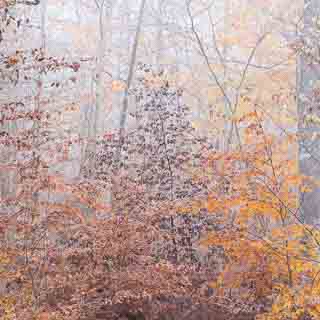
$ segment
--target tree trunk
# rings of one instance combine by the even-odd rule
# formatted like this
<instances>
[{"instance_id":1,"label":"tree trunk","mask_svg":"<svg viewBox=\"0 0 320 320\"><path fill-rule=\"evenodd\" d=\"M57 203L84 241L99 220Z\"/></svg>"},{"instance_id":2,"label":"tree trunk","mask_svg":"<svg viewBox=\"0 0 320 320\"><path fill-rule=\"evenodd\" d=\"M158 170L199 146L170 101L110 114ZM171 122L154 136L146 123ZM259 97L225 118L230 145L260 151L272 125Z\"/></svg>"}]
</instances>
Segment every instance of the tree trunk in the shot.
<instances>
[{"instance_id":1,"label":"tree trunk","mask_svg":"<svg viewBox=\"0 0 320 320\"><path fill-rule=\"evenodd\" d=\"M141 4L140 5L138 21L136 30L135 37L131 54L130 61L128 76L127 78L122 109L120 116L120 133L122 134L125 128L127 116L128 105L128 101L129 89L130 89L134 73L134 69L136 61L136 58L138 46L142 23L143 21L143 15L146 2L146 0L141 0Z\"/></svg>"},{"instance_id":2,"label":"tree trunk","mask_svg":"<svg viewBox=\"0 0 320 320\"><path fill-rule=\"evenodd\" d=\"M320 69L318 65L314 64L310 64L310 59L315 60L302 52L298 66L298 79L297 84L299 123L299 133L300 141L299 160L300 174L311 177L316 179L320 179L320 139L316 136L320 131L319 124L311 123L305 120L311 115L319 116L318 108L309 101L306 100L305 97L311 97L314 83L319 79L320 73ZM318 224L320 216L320 188L317 187L310 192L300 194L301 198L301 209L302 217L306 223ZM320 2L317 0L304 0L304 28L302 33L302 37L305 44L310 40L314 49L316 42L314 31L317 19L320 13Z\"/></svg>"},{"instance_id":3,"label":"tree trunk","mask_svg":"<svg viewBox=\"0 0 320 320\"><path fill-rule=\"evenodd\" d=\"M144 12L146 0L141 0L137 25L135 35L134 41L129 62L129 68L128 75L126 81L126 85L124 93L122 108L120 115L120 121L119 125L120 135L120 144L117 150L115 159L116 163L116 171L113 176L115 177L112 182L112 187L110 198L111 203L113 210L116 206L115 195L119 192L118 188L118 184L117 177L119 172L121 157L122 144L125 134L125 128L127 119L127 115L129 104L129 90L131 86L134 74L134 68L135 68L137 52L143 19Z\"/></svg>"},{"instance_id":4,"label":"tree trunk","mask_svg":"<svg viewBox=\"0 0 320 320\"><path fill-rule=\"evenodd\" d=\"M88 138L84 153L84 162L86 162L87 167L90 177L94 177L95 173L95 162L94 157L96 150L96 137L103 132L104 119L105 115L104 114L105 92L105 84L103 80L104 67L105 63L105 57L107 42L107 32L108 20L111 15L112 6L109 6L107 1L101 1L100 5L97 1L97 5L99 12L99 42L97 52L97 59L96 66L93 77L95 94L95 103L89 111L88 118L87 138Z\"/></svg>"}]
</instances>

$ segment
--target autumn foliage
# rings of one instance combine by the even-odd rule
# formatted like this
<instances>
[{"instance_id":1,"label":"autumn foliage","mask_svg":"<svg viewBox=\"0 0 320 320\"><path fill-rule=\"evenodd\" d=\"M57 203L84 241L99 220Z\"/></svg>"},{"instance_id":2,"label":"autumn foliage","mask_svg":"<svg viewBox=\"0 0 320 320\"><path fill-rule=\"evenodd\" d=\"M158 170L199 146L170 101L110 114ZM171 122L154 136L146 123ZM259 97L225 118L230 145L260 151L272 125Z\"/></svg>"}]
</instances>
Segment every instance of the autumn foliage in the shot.
<instances>
[{"instance_id":1,"label":"autumn foliage","mask_svg":"<svg viewBox=\"0 0 320 320\"><path fill-rule=\"evenodd\" d=\"M320 186L317 177L299 172L299 156L302 149L308 151L320 136L306 130L318 126L319 83L315 83L308 95L300 97L293 76L295 69L294 59L299 57L310 67L317 67L319 63L317 50L318 20L307 38L302 35L284 45L279 35L292 30L280 19L262 21L274 29L251 30L256 11L239 9L235 15L231 14L225 28L231 35L237 29L237 36L216 36L215 24L209 19L218 62L211 63L209 41L199 32L197 16L209 10L192 1L187 1L184 15L188 22L188 36L201 60L192 66L193 70L174 71L169 65L131 61L135 74L134 81L120 79L103 82L109 74L104 65L104 53L94 57L51 54L44 44L27 49L7 49L10 41L16 43L21 28L37 29L28 16L18 16L28 8L38 9L40 1L0 1L0 45L6 44L6 51L0 54L0 78L6 85L5 98L0 103L0 319L61 320L109 319L136 320L216 319L221 320L320 320L320 233L317 223L307 223L302 207L306 197ZM108 116L109 101L122 96L134 106L127 109L128 128L100 128L97 123ZM208 117L195 120L196 102L207 111ZM303 117L293 109L299 102L307 112ZM136 47L148 41L148 35L140 36L138 32ZM88 94L84 89L88 74L92 77ZM233 58L234 52L248 59L243 62ZM95 1L101 15L105 2ZM269 49L274 49L279 42L281 49L271 55ZM292 9L287 16L296 18L296 11ZM282 62L273 62L278 55ZM198 5L203 9L194 13ZM72 91L73 97L65 98Z\"/></svg>"}]
</instances>

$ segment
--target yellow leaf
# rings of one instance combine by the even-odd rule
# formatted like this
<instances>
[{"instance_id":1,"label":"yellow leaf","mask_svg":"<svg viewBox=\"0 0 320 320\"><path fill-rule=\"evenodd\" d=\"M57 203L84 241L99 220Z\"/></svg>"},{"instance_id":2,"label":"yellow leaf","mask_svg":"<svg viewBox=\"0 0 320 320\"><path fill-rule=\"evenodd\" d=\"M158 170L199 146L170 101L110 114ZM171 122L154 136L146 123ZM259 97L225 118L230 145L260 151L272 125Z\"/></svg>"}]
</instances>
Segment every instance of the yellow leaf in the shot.
<instances>
[{"instance_id":1,"label":"yellow leaf","mask_svg":"<svg viewBox=\"0 0 320 320\"><path fill-rule=\"evenodd\" d=\"M112 92L119 92L123 91L126 87L126 84L122 81L118 80L114 80L113 82L112 80L112 84L111 88Z\"/></svg>"},{"instance_id":2,"label":"yellow leaf","mask_svg":"<svg viewBox=\"0 0 320 320\"><path fill-rule=\"evenodd\" d=\"M210 199L207 204L207 208L209 212L212 212L218 209L221 205L217 200L211 199Z\"/></svg>"}]
</instances>

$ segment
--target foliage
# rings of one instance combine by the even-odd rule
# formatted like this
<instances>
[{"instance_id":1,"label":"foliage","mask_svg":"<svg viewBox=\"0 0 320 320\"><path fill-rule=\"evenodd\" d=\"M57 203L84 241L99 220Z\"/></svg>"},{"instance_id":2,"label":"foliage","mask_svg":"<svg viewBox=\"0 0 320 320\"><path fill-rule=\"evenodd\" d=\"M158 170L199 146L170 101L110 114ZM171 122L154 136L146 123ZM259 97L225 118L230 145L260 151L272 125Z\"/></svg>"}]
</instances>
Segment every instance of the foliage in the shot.
<instances>
[{"instance_id":1,"label":"foliage","mask_svg":"<svg viewBox=\"0 0 320 320\"><path fill-rule=\"evenodd\" d=\"M104 81L105 52L99 52L93 57L53 55L44 43L28 49L11 47L26 29L41 29L25 13L26 8L37 10L41 1L0 1L0 45L6 44L6 50L0 54L0 76L5 85L6 100L0 103L0 319L76 320L87 319L196 319L207 318L252 320L312 320L320 318L320 271L319 256L320 232L317 225L305 223L302 208L305 196L320 188L316 177L299 172L299 155L302 149L309 154L319 138L319 82L315 82L297 97L292 56L301 58L306 68L318 68L319 22L317 18L293 40L283 44L282 34L290 32L291 22L300 29L295 9L289 10L286 15L278 18L278 6L269 0L271 14L266 14L265 2L253 1L254 6L243 9L240 3L224 24L224 36L215 34L219 24L213 20L211 7L204 7L203 1L187 1L182 16L187 19L185 37L197 58L190 68L173 69L165 65L141 63L130 67L134 72L134 81L111 80L109 89ZM108 101L119 97L129 105L127 128L98 131L97 124L102 113L105 118ZM197 103L209 113L207 119L193 119ZM105 2L95 1L101 28ZM202 18L211 27L209 38L197 24ZM90 94L83 89L88 74L92 76ZM136 47L149 41L149 35L142 32ZM262 7L261 29L252 28ZM297 101L301 110L297 113L292 109ZM246 61L238 60L238 56L247 56Z\"/></svg>"}]
</instances>

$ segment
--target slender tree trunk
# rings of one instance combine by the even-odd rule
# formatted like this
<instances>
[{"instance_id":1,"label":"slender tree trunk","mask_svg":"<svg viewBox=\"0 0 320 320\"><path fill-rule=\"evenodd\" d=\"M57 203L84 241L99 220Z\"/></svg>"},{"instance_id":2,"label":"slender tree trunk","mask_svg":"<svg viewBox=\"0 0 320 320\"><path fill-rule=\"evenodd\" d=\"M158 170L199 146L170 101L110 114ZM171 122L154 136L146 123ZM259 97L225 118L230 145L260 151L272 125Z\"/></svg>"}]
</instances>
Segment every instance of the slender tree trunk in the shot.
<instances>
[{"instance_id":1,"label":"slender tree trunk","mask_svg":"<svg viewBox=\"0 0 320 320\"><path fill-rule=\"evenodd\" d=\"M134 74L134 70L136 62L137 52L143 19L144 12L146 0L141 0L137 25L133 45L129 62L129 68L128 75L126 81L126 85L124 93L122 108L120 115L120 122L119 126L120 136L120 144L117 150L115 159L116 163L116 171L118 171L120 167L122 145L125 134L125 128L127 119L127 115L129 103L129 92L132 82ZM115 196L119 190L118 189L118 182L117 180L118 172L114 172L113 177L111 195L111 205L114 210L116 206Z\"/></svg>"},{"instance_id":2,"label":"slender tree trunk","mask_svg":"<svg viewBox=\"0 0 320 320\"><path fill-rule=\"evenodd\" d=\"M233 130L232 129L232 124L230 120L231 114L230 109L228 103L228 102L225 97L224 100L224 117L225 115L224 124L224 129L223 144L222 142L223 147L223 151L228 152L232 141ZM225 14L224 19L224 35L226 38L230 29L229 17L230 13L230 7L229 0L225 0L224 5L225 3L224 14ZM228 45L224 42L222 54L224 59L227 60L228 56ZM225 82L228 76L227 71L227 67L225 65L223 76ZM227 88L224 89L227 91Z\"/></svg>"},{"instance_id":3,"label":"slender tree trunk","mask_svg":"<svg viewBox=\"0 0 320 320\"><path fill-rule=\"evenodd\" d=\"M88 141L84 153L84 161L88 167L87 167L90 177L94 177L95 173L95 160L94 156L96 151L96 139L99 134L103 132L104 118L103 110L105 94L105 84L103 80L105 57L107 41L107 28L108 20L111 15L109 6L107 1L104 0L96 3L99 11L99 19L98 23L99 27L99 42L97 52L97 58L96 67L93 75L95 102L88 114L88 130L87 135Z\"/></svg>"},{"instance_id":4,"label":"slender tree trunk","mask_svg":"<svg viewBox=\"0 0 320 320\"><path fill-rule=\"evenodd\" d=\"M120 132L122 135L125 128L127 117L129 90L131 86L134 73L134 68L135 68L137 52L141 30L142 23L143 21L143 17L146 1L147 0L141 0L141 2L140 6L137 26L134 41L130 59L129 69L128 76L126 82L126 86L124 94L124 98L121 112L120 117Z\"/></svg>"},{"instance_id":5,"label":"slender tree trunk","mask_svg":"<svg viewBox=\"0 0 320 320\"><path fill-rule=\"evenodd\" d=\"M163 1L162 0L158 0L157 3L157 11L159 15L159 17L157 20L156 42L155 44L156 48L155 57L155 63L157 70L157 72L160 72L161 57L162 41L163 34L162 29L161 13Z\"/></svg>"}]
</instances>

